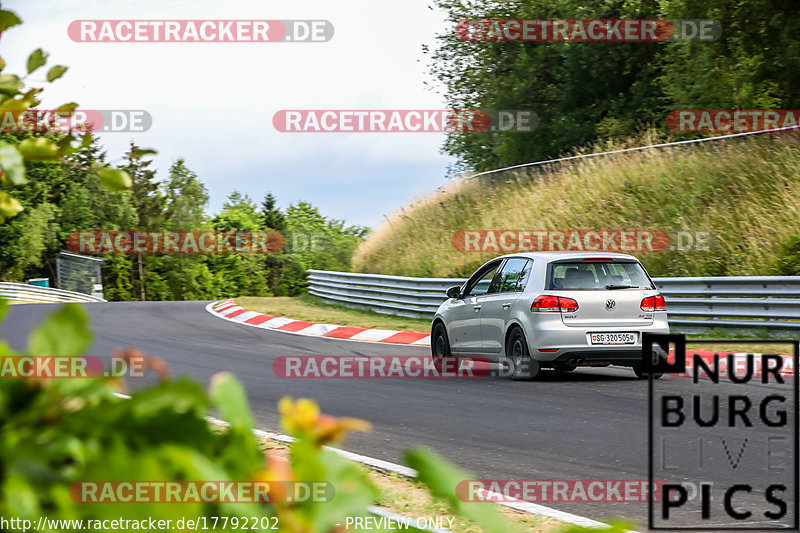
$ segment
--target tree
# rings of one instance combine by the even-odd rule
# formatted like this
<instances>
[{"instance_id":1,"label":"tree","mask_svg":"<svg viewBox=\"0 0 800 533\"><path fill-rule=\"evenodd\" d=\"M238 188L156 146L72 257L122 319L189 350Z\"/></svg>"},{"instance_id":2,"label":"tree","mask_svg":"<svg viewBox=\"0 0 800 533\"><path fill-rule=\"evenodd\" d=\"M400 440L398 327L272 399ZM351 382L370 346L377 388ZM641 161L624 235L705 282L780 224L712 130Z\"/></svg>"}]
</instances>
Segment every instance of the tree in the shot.
<instances>
[{"instance_id":1,"label":"tree","mask_svg":"<svg viewBox=\"0 0 800 533\"><path fill-rule=\"evenodd\" d=\"M125 155L127 163L124 169L131 176L133 183L132 191L133 197L133 204L137 212L139 229L150 231L162 228L165 215L164 211L166 200L159 190L159 186L155 179L155 171L148 168L152 161L143 159L153 151L149 150L144 150L137 146L131 141L129 150ZM145 260L142 253L136 253L136 260L138 273L139 291L141 300L145 301L147 297L145 270Z\"/></svg>"},{"instance_id":2,"label":"tree","mask_svg":"<svg viewBox=\"0 0 800 533\"><path fill-rule=\"evenodd\" d=\"M800 75L794 67L800 58L796 36L800 26L800 4L783 0L741 0L608 2L604 0L491 0L480 2L457 0L434 0L446 12L451 28L464 19L501 18L550 19L709 19L718 21L722 28L721 38L715 41L631 42L472 42L460 40L452 29L438 37L438 47L427 51L431 60L429 67L437 88L442 90L449 109L508 110L529 110L538 114L538 126L530 132L449 133L442 150L459 158L453 171L481 171L550 158L606 138L631 136L645 126L655 124L674 137L685 135L666 130L667 113L679 109L797 109L800 99Z\"/></svg>"},{"instance_id":3,"label":"tree","mask_svg":"<svg viewBox=\"0 0 800 533\"><path fill-rule=\"evenodd\" d=\"M361 226L346 226L344 221L327 217L320 213L319 209L307 202L302 201L288 207L286 213L286 230L287 250L294 254L305 269L349 270L352 256L355 250L367 233L368 229Z\"/></svg>"},{"instance_id":4,"label":"tree","mask_svg":"<svg viewBox=\"0 0 800 533\"><path fill-rule=\"evenodd\" d=\"M800 75L796 67L800 58L800 48L796 37L800 28L800 6L795 2L779 0L711 0L700 2L674 0L664 4L664 18L711 19L718 21L722 29L721 38L712 42L699 41L670 43L667 47L664 62L664 74L658 81L662 86L666 96L676 109L797 109L800 104Z\"/></svg>"},{"instance_id":5,"label":"tree","mask_svg":"<svg viewBox=\"0 0 800 533\"><path fill-rule=\"evenodd\" d=\"M169 176L166 186L166 228L172 230L184 230L188 231L204 229L208 222L205 212L209 199L208 193L206 188L194 172L187 168L183 159L179 159L169 168Z\"/></svg>"},{"instance_id":6,"label":"tree","mask_svg":"<svg viewBox=\"0 0 800 533\"><path fill-rule=\"evenodd\" d=\"M138 216L138 225L139 229L150 231L160 229L163 224L165 215L164 211L167 199L161 194L154 170L148 168L153 161L143 159L152 151L140 149L132 140L129 151L125 154L126 164L123 168L132 178L132 200Z\"/></svg>"},{"instance_id":7,"label":"tree","mask_svg":"<svg viewBox=\"0 0 800 533\"><path fill-rule=\"evenodd\" d=\"M179 159L169 168L169 177L165 185L167 198L165 225L166 229L174 231L196 231L205 229L210 225L205 210L209 200L207 190L195 173L188 168L183 159ZM169 254L162 258L164 276L170 291L169 300L186 300L189 292L196 297L204 292L201 287L195 286L195 279L191 276L200 272L199 263L203 263L203 257L199 255L176 254L177 256Z\"/></svg>"},{"instance_id":8,"label":"tree","mask_svg":"<svg viewBox=\"0 0 800 533\"><path fill-rule=\"evenodd\" d=\"M459 158L455 171L484 170L556 156L564 151L589 142L612 128L616 134L632 132L638 123L655 120L658 116L659 92L650 81L659 73L660 43L482 42L461 41L452 29L438 37L439 47L428 51L431 58L430 71L444 92L448 108L494 111L501 110L533 111L538 117L538 126L531 132L456 132L448 134L443 151ZM447 13L451 27L465 19L495 18L560 19L577 18L657 18L657 2L650 0L633 3L609 3L604 0L492 0L480 3L451 0L437 0L436 4ZM613 118L615 127L611 128L608 118Z\"/></svg>"},{"instance_id":9,"label":"tree","mask_svg":"<svg viewBox=\"0 0 800 533\"><path fill-rule=\"evenodd\" d=\"M214 271L220 273L226 284L235 295L244 294L262 296L269 295L269 288L262 258L256 254L247 253L235 254L228 253L209 256L208 261L209 265L213 267ZM243 195L235 189L229 196L223 207L222 211L212 219L213 228L217 231L256 231L262 228L263 219L256 205L247 195Z\"/></svg>"},{"instance_id":10,"label":"tree","mask_svg":"<svg viewBox=\"0 0 800 533\"><path fill-rule=\"evenodd\" d=\"M281 232L285 229L285 216L276 205L276 200L273 194L270 191L265 197L261 204L262 209L261 213L263 221L263 227L266 229Z\"/></svg>"},{"instance_id":11,"label":"tree","mask_svg":"<svg viewBox=\"0 0 800 533\"><path fill-rule=\"evenodd\" d=\"M213 218L212 223L216 231L252 231L261 229L262 225L262 216L258 213L256 204L246 195L242 195L238 190L234 190L223 205L222 211Z\"/></svg>"}]
</instances>

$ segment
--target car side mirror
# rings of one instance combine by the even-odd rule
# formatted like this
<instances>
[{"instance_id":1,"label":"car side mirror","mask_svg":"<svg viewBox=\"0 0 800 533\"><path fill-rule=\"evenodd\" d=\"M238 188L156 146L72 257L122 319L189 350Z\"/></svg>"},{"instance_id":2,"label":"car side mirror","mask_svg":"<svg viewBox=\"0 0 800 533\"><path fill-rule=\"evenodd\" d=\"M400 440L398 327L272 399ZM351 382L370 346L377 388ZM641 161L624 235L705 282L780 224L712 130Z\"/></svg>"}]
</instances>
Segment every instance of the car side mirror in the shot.
<instances>
[{"instance_id":1,"label":"car side mirror","mask_svg":"<svg viewBox=\"0 0 800 533\"><path fill-rule=\"evenodd\" d=\"M461 297L460 288L460 286L453 286L449 288L448 288L446 292L446 294L449 298L453 298L458 299Z\"/></svg>"}]
</instances>

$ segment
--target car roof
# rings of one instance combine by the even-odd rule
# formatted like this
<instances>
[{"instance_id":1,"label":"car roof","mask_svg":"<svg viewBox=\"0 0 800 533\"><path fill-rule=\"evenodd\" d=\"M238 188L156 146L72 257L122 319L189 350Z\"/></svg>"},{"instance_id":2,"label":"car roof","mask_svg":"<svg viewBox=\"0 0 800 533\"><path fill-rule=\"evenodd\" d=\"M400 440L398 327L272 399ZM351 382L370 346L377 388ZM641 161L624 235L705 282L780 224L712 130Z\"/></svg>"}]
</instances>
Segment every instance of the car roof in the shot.
<instances>
[{"instance_id":1,"label":"car roof","mask_svg":"<svg viewBox=\"0 0 800 533\"><path fill-rule=\"evenodd\" d=\"M566 259L604 258L619 259L638 261L636 257L628 254L603 252L551 251L537 251L535 252L527 252L507 254L493 259L512 257L521 257L533 259L545 260L549 262Z\"/></svg>"}]
</instances>

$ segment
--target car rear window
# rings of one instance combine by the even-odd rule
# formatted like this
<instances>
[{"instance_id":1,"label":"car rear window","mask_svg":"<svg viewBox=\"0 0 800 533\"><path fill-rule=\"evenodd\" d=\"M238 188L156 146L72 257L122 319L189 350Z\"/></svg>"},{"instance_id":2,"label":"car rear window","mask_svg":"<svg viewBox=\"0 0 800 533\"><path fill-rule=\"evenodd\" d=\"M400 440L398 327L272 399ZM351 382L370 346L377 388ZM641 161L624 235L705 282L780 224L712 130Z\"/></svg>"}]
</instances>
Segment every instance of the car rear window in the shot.
<instances>
[{"instance_id":1,"label":"car rear window","mask_svg":"<svg viewBox=\"0 0 800 533\"><path fill-rule=\"evenodd\" d=\"M638 262L628 261L593 261L589 262L579 261L571 262L554 262L549 265L547 288L551 290L593 290L611 288L637 287L649 289L655 288L643 268Z\"/></svg>"}]
</instances>

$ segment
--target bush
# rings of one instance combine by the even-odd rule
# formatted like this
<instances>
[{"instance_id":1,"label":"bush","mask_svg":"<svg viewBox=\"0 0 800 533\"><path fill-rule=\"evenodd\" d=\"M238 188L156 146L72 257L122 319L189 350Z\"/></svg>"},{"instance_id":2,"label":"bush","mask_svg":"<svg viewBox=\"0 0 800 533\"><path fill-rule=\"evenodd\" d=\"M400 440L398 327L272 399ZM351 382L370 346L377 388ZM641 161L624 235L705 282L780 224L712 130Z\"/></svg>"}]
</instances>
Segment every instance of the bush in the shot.
<instances>
[{"instance_id":1,"label":"bush","mask_svg":"<svg viewBox=\"0 0 800 533\"><path fill-rule=\"evenodd\" d=\"M781 246L778 258L778 270L780 275L793 276L800 276L800 234L795 234L791 235L787 242Z\"/></svg>"}]
</instances>

